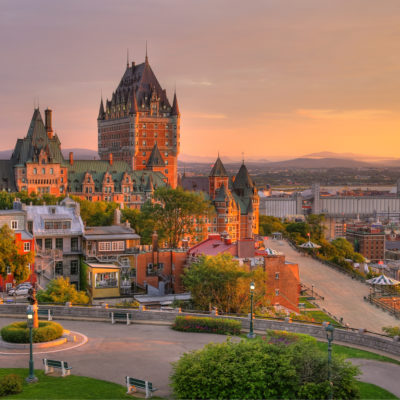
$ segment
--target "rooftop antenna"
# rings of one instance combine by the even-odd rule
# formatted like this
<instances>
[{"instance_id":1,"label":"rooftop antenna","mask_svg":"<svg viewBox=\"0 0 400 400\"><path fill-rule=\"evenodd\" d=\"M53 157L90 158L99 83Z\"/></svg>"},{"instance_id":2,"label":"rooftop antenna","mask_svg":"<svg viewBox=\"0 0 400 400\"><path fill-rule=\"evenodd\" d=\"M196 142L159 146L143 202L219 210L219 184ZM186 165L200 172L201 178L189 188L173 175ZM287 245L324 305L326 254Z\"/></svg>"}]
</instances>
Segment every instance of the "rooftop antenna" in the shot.
<instances>
[{"instance_id":1,"label":"rooftop antenna","mask_svg":"<svg viewBox=\"0 0 400 400\"><path fill-rule=\"evenodd\" d=\"M145 62L148 63L148 56L147 45L147 41L146 39L145 51L146 49L145 58Z\"/></svg>"},{"instance_id":2,"label":"rooftop antenna","mask_svg":"<svg viewBox=\"0 0 400 400\"><path fill-rule=\"evenodd\" d=\"M129 66L129 48L127 48L127 69Z\"/></svg>"},{"instance_id":3,"label":"rooftop antenna","mask_svg":"<svg viewBox=\"0 0 400 400\"><path fill-rule=\"evenodd\" d=\"M242 163L244 166L244 152L242 152Z\"/></svg>"}]
</instances>

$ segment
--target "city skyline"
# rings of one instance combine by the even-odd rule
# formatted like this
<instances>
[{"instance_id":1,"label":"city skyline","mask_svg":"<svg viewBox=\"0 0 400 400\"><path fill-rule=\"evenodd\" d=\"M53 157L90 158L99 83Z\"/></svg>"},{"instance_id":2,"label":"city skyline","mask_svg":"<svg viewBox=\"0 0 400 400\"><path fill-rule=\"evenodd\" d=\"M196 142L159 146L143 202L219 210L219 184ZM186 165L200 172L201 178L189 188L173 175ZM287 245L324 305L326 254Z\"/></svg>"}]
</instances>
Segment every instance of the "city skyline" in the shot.
<instances>
[{"instance_id":1,"label":"city skyline","mask_svg":"<svg viewBox=\"0 0 400 400\"><path fill-rule=\"evenodd\" d=\"M0 28L3 63L0 81L2 88L0 95L2 124L0 128L1 150L13 149L16 138L25 137L35 102L39 101L41 109L48 107L54 110L54 127L60 138L64 148L78 147L97 149L97 119L100 97L109 98L126 66L127 48L130 54L129 61L144 62L146 40L151 66L166 89L170 103L176 86L181 114L182 154L213 156L219 150L223 156L240 158L243 150L248 158L294 157L321 151L360 153L385 157L397 157L395 149L400 143L397 133L400 120L399 97L400 82L398 75L400 60L396 38L400 33L398 13L400 6L396 1L385 1L385 7L372 1L338 1L333 4L308 0L296 4L286 1L256 1L245 5L239 2L221 1L215 8L209 0L199 4L181 1L168 2L154 1L138 4L121 1L110 4L102 1L81 3L73 1L63 5L41 0L38 7L28 2L4 2Z\"/></svg>"}]
</instances>

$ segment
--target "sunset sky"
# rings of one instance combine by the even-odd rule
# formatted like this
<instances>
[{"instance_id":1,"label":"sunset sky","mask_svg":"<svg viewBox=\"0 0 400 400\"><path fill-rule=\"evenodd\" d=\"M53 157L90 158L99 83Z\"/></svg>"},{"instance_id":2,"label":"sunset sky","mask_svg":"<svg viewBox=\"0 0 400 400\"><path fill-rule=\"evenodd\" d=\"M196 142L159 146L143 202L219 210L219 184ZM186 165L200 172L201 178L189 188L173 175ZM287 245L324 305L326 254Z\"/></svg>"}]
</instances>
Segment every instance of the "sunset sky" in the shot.
<instances>
[{"instance_id":1,"label":"sunset sky","mask_svg":"<svg viewBox=\"0 0 400 400\"><path fill-rule=\"evenodd\" d=\"M26 135L35 102L39 99L41 109L53 108L53 125L60 138L63 148L80 147L97 149L97 118L101 93L110 98L125 69L127 47L131 57L137 64L144 61L146 39L148 43L149 61L161 84L166 89L171 103L175 84L181 113L181 153L202 156L213 156L219 151L224 156L239 157L243 150L246 157L272 159L298 156L319 151L348 152L400 158L400 0L240 0L148 0L144 1L122 0L74 0L62 1L2 0L0 18L1 67L0 72L0 150L14 148L16 139Z\"/></svg>"}]
</instances>

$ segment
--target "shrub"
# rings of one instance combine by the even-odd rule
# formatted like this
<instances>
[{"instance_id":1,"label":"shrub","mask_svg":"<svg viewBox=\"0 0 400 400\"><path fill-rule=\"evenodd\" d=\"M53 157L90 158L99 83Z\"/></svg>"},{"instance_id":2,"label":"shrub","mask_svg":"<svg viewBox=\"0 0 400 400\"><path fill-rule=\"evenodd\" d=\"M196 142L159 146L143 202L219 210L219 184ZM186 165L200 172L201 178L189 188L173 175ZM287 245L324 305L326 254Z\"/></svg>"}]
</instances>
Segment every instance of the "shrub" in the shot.
<instances>
[{"instance_id":1,"label":"shrub","mask_svg":"<svg viewBox=\"0 0 400 400\"><path fill-rule=\"evenodd\" d=\"M388 334L388 336L392 337L396 336L400 336L400 327L397 327L387 326L382 328L383 331Z\"/></svg>"},{"instance_id":2,"label":"shrub","mask_svg":"<svg viewBox=\"0 0 400 400\"><path fill-rule=\"evenodd\" d=\"M174 323L172 327L175 330L189 332L199 332L208 333L227 334L236 335L240 334L241 328L241 322L236 320L221 318L200 317L186 316L177 316Z\"/></svg>"},{"instance_id":3,"label":"shrub","mask_svg":"<svg viewBox=\"0 0 400 400\"><path fill-rule=\"evenodd\" d=\"M293 344L299 342L299 341L303 343L310 342L314 344L318 341L314 338L305 334L299 334L290 332L274 330L267 330L266 339L269 343L277 345L281 344L284 345L288 345Z\"/></svg>"},{"instance_id":4,"label":"shrub","mask_svg":"<svg viewBox=\"0 0 400 400\"><path fill-rule=\"evenodd\" d=\"M39 328L33 329L32 336L34 343L38 343L45 342L57 339L62 336L63 332L63 327L59 324L55 322L49 321L40 321L39 324ZM2 328L0 332L2 339L7 342L18 343L29 343L29 330L26 322L16 322Z\"/></svg>"},{"instance_id":5,"label":"shrub","mask_svg":"<svg viewBox=\"0 0 400 400\"><path fill-rule=\"evenodd\" d=\"M280 399L284 398L297 399L318 399L327 398L331 386L327 380L328 365L326 353L321 351L314 340L310 340L301 334L297 341L285 346L272 344L259 339L251 340L243 340L238 343L227 342L220 344L209 344L203 349L184 354L179 361L173 364L173 373L171 377L171 384L175 397L187 399L237 399L241 398L268 399ZM357 368L334 355L331 366L333 387L333 399L354 399L359 397L356 376L358 372ZM290 334L290 338L295 337Z\"/></svg>"},{"instance_id":6,"label":"shrub","mask_svg":"<svg viewBox=\"0 0 400 400\"><path fill-rule=\"evenodd\" d=\"M22 378L19 376L15 374L9 374L0 378L0 396L4 396L8 395L15 394L22 392Z\"/></svg>"}]
</instances>

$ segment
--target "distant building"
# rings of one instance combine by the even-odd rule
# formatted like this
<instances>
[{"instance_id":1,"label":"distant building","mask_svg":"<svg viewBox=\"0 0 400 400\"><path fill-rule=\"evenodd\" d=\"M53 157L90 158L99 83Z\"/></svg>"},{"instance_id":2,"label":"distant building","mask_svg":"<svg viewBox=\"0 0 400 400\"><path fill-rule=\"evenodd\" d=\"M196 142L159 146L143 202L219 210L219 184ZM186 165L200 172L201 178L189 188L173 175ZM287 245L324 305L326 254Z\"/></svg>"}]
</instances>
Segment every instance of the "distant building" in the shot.
<instances>
[{"instance_id":1,"label":"distant building","mask_svg":"<svg viewBox=\"0 0 400 400\"><path fill-rule=\"evenodd\" d=\"M145 62L137 65L133 62L128 64L120 82L110 100L106 99L105 106L101 98L98 120L98 152L102 160L108 160L110 153L116 161L125 161L135 170L152 170L160 172L167 177L167 183L174 188L177 186L177 159L180 147L180 115L177 98L175 92L172 107L169 101L166 92L159 83L150 65L146 54ZM157 159L153 158L156 151Z\"/></svg>"},{"instance_id":2,"label":"distant building","mask_svg":"<svg viewBox=\"0 0 400 400\"><path fill-rule=\"evenodd\" d=\"M365 225L348 225L346 229L346 239L353 244L354 250L359 253L372 262L377 262L385 260L385 233L380 227L376 227Z\"/></svg>"},{"instance_id":3,"label":"distant building","mask_svg":"<svg viewBox=\"0 0 400 400\"><path fill-rule=\"evenodd\" d=\"M180 181L180 184L185 190L204 191L215 208L215 215L204 223L202 229L198 229L195 242L201 240L208 235L217 233L227 235L235 242L240 239L251 238L258 234L259 198L256 187L248 172L244 162L241 166L236 176L229 177L223 164L220 158L218 157L208 177L208 187L205 183L207 178L203 177L196 178L183 176Z\"/></svg>"},{"instance_id":4,"label":"distant building","mask_svg":"<svg viewBox=\"0 0 400 400\"><path fill-rule=\"evenodd\" d=\"M23 206L19 200L14 201L13 209L9 210L0 210L0 227L7 225L14 231L15 242L19 249L20 254L23 254L31 252L35 253L35 243L32 235L27 228L27 217L26 212L23 208ZM10 270L9 270L5 279L0 274L0 291L6 291L12 288L15 284L14 277ZM28 281L33 284L36 282L36 277L34 273L34 260L28 267L30 270L30 274L27 280Z\"/></svg>"}]
</instances>

